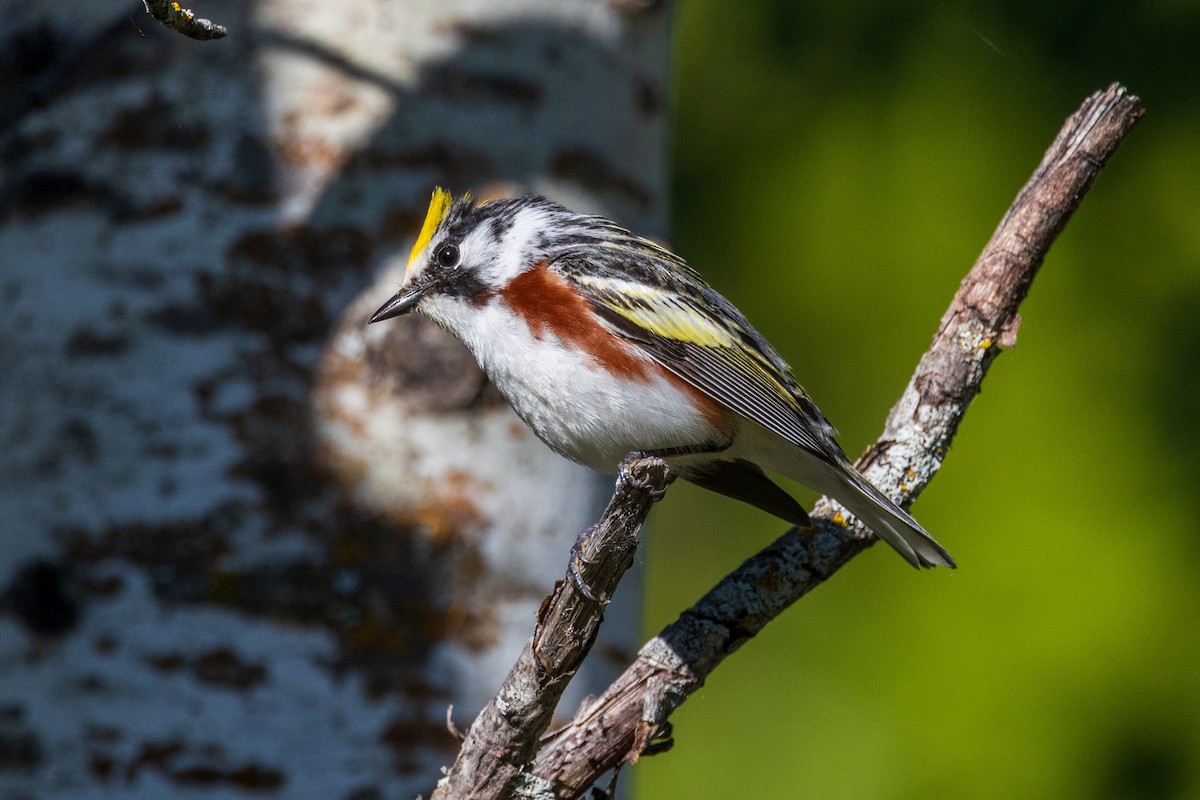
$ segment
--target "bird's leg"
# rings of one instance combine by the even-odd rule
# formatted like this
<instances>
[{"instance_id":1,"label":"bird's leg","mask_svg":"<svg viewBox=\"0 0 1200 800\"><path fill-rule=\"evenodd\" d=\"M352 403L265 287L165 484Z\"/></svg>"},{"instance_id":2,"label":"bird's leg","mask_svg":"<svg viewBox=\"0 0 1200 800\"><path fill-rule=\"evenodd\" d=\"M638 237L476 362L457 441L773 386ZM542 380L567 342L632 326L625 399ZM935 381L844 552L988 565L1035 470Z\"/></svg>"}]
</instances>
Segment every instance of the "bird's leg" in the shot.
<instances>
[{"instance_id":1,"label":"bird's leg","mask_svg":"<svg viewBox=\"0 0 1200 800\"><path fill-rule=\"evenodd\" d=\"M647 458L668 459L688 456L718 454L725 451L733 444L731 439L723 443L713 441L691 445L635 451L629 454L622 466L637 460ZM650 493L652 498L656 502L662 499L665 493L665 487L657 489L648 485L643 481L639 482L632 472L622 469L622 474L636 486Z\"/></svg>"},{"instance_id":2,"label":"bird's leg","mask_svg":"<svg viewBox=\"0 0 1200 800\"><path fill-rule=\"evenodd\" d=\"M663 459L693 455L701 455L721 453L728 449L732 444L732 439L725 442L707 442L691 445L636 451L630 454L629 458L633 459L653 457Z\"/></svg>"},{"instance_id":3,"label":"bird's leg","mask_svg":"<svg viewBox=\"0 0 1200 800\"><path fill-rule=\"evenodd\" d=\"M620 495L625 503L630 502L630 493L643 493L651 503L656 502L664 497L666 488L676 476L664 460L666 456L704 452L708 448L674 448L668 451L635 452L626 457L619 466L617 483L613 497L604 513L605 518L609 517ZM606 604L610 598L597 596L587 585L581 572L581 567L592 564L587 555L586 548L597 527L592 526L580 533L572 546L567 573L568 579L583 596L594 603ZM628 533L636 538L641 527L640 523ZM641 511L643 521L648 509Z\"/></svg>"}]
</instances>

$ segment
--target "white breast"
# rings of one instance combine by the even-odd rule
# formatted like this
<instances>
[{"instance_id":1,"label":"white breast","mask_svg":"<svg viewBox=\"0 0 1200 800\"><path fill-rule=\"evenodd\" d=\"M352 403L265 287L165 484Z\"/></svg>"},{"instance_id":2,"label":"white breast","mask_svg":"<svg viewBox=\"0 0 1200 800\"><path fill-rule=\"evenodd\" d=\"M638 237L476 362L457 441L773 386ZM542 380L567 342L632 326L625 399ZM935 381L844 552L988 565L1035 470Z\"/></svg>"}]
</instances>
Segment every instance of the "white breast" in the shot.
<instances>
[{"instance_id":1,"label":"white breast","mask_svg":"<svg viewBox=\"0 0 1200 800\"><path fill-rule=\"evenodd\" d=\"M721 436L694 408L688 395L653 368L654 378L647 382L620 379L601 369L587 353L566 346L548 330L536 338L525 323L496 299L483 306L472 306L455 297L429 297L422 305L422 311L449 329L469 347L489 377L534 432L556 452L595 469L611 472L629 452L701 445L721 440Z\"/></svg>"}]
</instances>

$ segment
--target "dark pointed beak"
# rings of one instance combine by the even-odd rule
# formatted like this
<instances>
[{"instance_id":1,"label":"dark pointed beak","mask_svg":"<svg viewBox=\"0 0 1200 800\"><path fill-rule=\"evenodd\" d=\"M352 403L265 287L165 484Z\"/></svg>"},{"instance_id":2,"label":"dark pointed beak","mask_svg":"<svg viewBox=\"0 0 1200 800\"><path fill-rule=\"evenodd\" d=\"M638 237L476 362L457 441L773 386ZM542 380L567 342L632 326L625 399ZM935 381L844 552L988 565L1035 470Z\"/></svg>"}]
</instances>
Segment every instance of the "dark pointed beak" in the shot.
<instances>
[{"instance_id":1,"label":"dark pointed beak","mask_svg":"<svg viewBox=\"0 0 1200 800\"><path fill-rule=\"evenodd\" d=\"M425 291L425 287L419 287L406 291L401 291L391 298L370 317L369 324L385 320L405 314L413 310Z\"/></svg>"}]
</instances>

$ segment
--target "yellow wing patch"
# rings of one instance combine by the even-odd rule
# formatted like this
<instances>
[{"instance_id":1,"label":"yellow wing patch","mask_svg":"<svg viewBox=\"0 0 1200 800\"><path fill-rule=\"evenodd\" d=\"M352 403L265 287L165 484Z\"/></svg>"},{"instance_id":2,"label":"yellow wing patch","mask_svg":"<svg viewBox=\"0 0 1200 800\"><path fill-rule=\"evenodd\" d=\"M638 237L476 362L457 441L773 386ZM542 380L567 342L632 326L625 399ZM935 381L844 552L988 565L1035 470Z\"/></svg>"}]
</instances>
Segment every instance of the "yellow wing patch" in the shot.
<instances>
[{"instance_id":1,"label":"yellow wing patch","mask_svg":"<svg viewBox=\"0 0 1200 800\"><path fill-rule=\"evenodd\" d=\"M587 276L577 276L578 280L594 289L603 303L615 312L641 328L660 337L707 347L730 347L736 342L735 337L728 329L679 297L648 285L616 279Z\"/></svg>"},{"instance_id":2,"label":"yellow wing patch","mask_svg":"<svg viewBox=\"0 0 1200 800\"><path fill-rule=\"evenodd\" d=\"M407 266L410 267L419 254L429 243L438 226L452 205L452 197L450 193L438 186L433 193L422 228L410 254Z\"/></svg>"}]
</instances>

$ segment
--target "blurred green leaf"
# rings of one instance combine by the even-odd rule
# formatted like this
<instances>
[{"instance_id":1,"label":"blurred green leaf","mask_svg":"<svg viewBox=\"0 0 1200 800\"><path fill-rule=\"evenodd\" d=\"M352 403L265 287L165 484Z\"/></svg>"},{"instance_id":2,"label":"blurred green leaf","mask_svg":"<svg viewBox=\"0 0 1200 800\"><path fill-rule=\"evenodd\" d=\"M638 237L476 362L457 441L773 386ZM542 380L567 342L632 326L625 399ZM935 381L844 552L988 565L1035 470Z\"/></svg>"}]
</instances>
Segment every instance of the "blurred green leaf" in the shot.
<instances>
[{"instance_id":1,"label":"blurred green leaf","mask_svg":"<svg viewBox=\"0 0 1200 800\"><path fill-rule=\"evenodd\" d=\"M730 659L675 718L676 749L639 763L637 785L644 797L1009 798L1179 798L1200 796L1200 592L1197 588L1200 424L1200 6L1185 2L939 5L855 2L831 8L780 2L722 3L696 0L678 5L673 244L776 344L856 454L873 440L955 289L1066 116L1090 93L1120 79L1148 105L1148 115L1111 162L1052 251L1024 309L1018 348L999 357L940 474L915 508L916 515L960 561L959 571L916 574L885 548L875 547ZM648 550L648 636L784 527L758 511L679 485L660 511Z\"/></svg>"}]
</instances>

